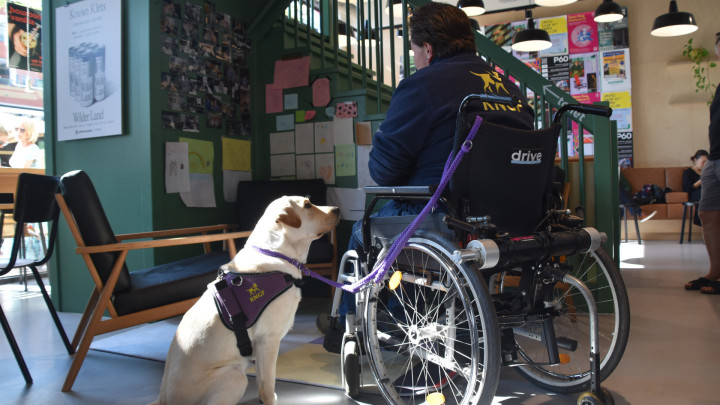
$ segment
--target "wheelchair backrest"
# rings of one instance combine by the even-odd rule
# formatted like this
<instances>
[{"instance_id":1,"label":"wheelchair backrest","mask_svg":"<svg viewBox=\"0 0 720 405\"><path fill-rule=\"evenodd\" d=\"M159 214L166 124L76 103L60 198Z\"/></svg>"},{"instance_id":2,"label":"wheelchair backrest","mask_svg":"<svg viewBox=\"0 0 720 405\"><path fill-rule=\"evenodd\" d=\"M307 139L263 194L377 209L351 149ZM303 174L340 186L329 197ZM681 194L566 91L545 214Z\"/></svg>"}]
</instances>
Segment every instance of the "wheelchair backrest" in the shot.
<instances>
[{"instance_id":1,"label":"wheelchair backrest","mask_svg":"<svg viewBox=\"0 0 720 405\"><path fill-rule=\"evenodd\" d=\"M449 187L449 198L460 218L464 219L468 216L491 216L491 222L497 226L499 231L517 235L527 234L533 231L546 214L548 197L551 193L552 175L560 126L554 126L537 131L516 129L487 122L483 122L473 142L472 148L464 157L452 178ZM468 125L459 124L455 136L454 150L456 154L469 132Z\"/></svg>"}]
</instances>

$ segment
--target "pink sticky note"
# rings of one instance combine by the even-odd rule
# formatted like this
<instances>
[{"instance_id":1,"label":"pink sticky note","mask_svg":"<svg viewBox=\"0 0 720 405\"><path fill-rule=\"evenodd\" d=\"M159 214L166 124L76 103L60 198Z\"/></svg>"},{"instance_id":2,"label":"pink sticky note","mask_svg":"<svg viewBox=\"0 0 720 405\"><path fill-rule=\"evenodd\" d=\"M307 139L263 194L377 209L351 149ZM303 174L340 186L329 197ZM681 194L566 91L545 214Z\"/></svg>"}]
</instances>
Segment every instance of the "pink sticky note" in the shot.
<instances>
[{"instance_id":1,"label":"pink sticky note","mask_svg":"<svg viewBox=\"0 0 720 405\"><path fill-rule=\"evenodd\" d=\"M313 92L313 107L322 107L327 106L330 102L331 98L330 91L330 78L319 78L314 81L312 86Z\"/></svg>"},{"instance_id":2,"label":"pink sticky note","mask_svg":"<svg viewBox=\"0 0 720 405\"><path fill-rule=\"evenodd\" d=\"M274 77L274 87L281 89L308 86L309 76L310 56L298 58L287 60L279 60L275 62Z\"/></svg>"},{"instance_id":3,"label":"pink sticky note","mask_svg":"<svg viewBox=\"0 0 720 405\"><path fill-rule=\"evenodd\" d=\"M336 116L342 118L348 118L357 117L357 104L355 101L339 103L336 106Z\"/></svg>"},{"instance_id":4,"label":"pink sticky note","mask_svg":"<svg viewBox=\"0 0 720 405\"><path fill-rule=\"evenodd\" d=\"M266 84L266 113L276 113L283 112L283 93L282 89L275 88L273 84Z\"/></svg>"},{"instance_id":5,"label":"pink sticky note","mask_svg":"<svg viewBox=\"0 0 720 405\"><path fill-rule=\"evenodd\" d=\"M306 110L305 113L305 120L308 121L313 119L316 115L316 111L314 110Z\"/></svg>"}]
</instances>

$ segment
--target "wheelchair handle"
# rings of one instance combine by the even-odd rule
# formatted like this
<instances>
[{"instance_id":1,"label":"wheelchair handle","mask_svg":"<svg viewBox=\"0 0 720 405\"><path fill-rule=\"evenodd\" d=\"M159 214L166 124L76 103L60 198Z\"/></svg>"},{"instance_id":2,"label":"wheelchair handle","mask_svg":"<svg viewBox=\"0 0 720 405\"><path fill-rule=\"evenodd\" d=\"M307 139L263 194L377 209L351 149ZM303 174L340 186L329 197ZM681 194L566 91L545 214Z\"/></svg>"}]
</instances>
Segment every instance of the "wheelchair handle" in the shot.
<instances>
[{"instance_id":1,"label":"wheelchair handle","mask_svg":"<svg viewBox=\"0 0 720 405\"><path fill-rule=\"evenodd\" d=\"M563 114L568 111L575 111L586 114L597 115L607 117L609 118L612 114L612 108L606 106L587 104L566 104L558 109L552 124L558 124L561 119Z\"/></svg>"},{"instance_id":2,"label":"wheelchair handle","mask_svg":"<svg viewBox=\"0 0 720 405\"><path fill-rule=\"evenodd\" d=\"M451 257L456 264L472 261L479 265L481 269L510 266L522 263L536 261L541 258L596 251L607 238L605 234L598 231L594 228L589 227L572 231L564 231L547 234L538 234L508 239L481 239L470 241L465 249L456 250Z\"/></svg>"},{"instance_id":3,"label":"wheelchair handle","mask_svg":"<svg viewBox=\"0 0 720 405\"><path fill-rule=\"evenodd\" d=\"M496 103L503 104L509 106L520 106L521 104L520 99L514 96L502 96L491 94L470 94L463 99L461 103L458 111L458 115L465 113L465 109L469 103L476 100L491 103Z\"/></svg>"}]
</instances>

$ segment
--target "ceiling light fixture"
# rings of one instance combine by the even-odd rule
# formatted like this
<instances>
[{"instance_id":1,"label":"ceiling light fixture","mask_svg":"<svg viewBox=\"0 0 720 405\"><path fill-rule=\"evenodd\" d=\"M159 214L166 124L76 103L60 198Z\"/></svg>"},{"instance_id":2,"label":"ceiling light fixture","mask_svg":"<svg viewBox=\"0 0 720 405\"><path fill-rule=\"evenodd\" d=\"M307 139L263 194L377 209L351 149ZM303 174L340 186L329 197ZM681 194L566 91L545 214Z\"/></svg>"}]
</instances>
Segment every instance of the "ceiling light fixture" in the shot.
<instances>
[{"instance_id":1,"label":"ceiling light fixture","mask_svg":"<svg viewBox=\"0 0 720 405\"><path fill-rule=\"evenodd\" d=\"M551 47L552 45L548 32L544 30L535 28L535 26L531 10L527 8L526 12L527 24L527 29L517 32L513 38L513 43L511 47L513 50L521 52L530 52L543 50Z\"/></svg>"},{"instance_id":2,"label":"ceiling light fixture","mask_svg":"<svg viewBox=\"0 0 720 405\"><path fill-rule=\"evenodd\" d=\"M483 14L486 10L484 4L482 0L459 0L457 3L457 7L466 13L467 16L477 16Z\"/></svg>"},{"instance_id":3,"label":"ceiling light fixture","mask_svg":"<svg viewBox=\"0 0 720 405\"><path fill-rule=\"evenodd\" d=\"M622 9L618 4L611 0L604 0L597 8L595 12L594 21L601 23L606 23L618 21L623 19L624 17Z\"/></svg>"},{"instance_id":4,"label":"ceiling light fixture","mask_svg":"<svg viewBox=\"0 0 720 405\"><path fill-rule=\"evenodd\" d=\"M698 28L695 18L691 13L678 11L677 3L675 0L671 0L668 13L662 15L656 18L653 25L651 33L652 36L663 37L667 37L685 35L696 31Z\"/></svg>"}]
</instances>

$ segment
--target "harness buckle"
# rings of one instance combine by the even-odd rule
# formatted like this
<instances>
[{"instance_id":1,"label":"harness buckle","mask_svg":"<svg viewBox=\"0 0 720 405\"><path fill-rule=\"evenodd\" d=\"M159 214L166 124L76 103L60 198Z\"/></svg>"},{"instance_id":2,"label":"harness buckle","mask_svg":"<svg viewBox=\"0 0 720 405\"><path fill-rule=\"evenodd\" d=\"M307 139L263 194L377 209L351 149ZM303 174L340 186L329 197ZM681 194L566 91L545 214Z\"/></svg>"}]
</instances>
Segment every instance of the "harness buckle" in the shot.
<instances>
[{"instance_id":1,"label":"harness buckle","mask_svg":"<svg viewBox=\"0 0 720 405\"><path fill-rule=\"evenodd\" d=\"M238 287L242 285L243 283L243 277L239 276L237 276L231 280L231 284L234 286Z\"/></svg>"}]
</instances>

